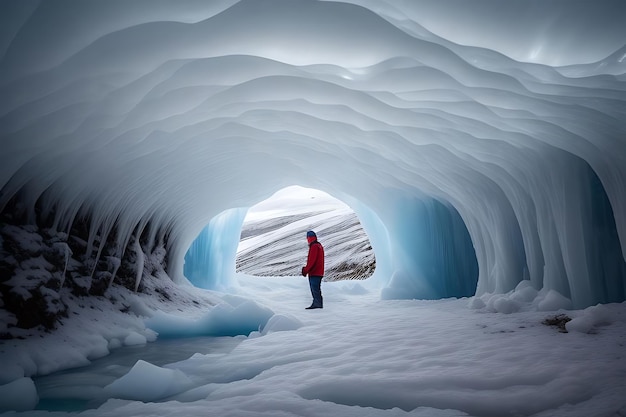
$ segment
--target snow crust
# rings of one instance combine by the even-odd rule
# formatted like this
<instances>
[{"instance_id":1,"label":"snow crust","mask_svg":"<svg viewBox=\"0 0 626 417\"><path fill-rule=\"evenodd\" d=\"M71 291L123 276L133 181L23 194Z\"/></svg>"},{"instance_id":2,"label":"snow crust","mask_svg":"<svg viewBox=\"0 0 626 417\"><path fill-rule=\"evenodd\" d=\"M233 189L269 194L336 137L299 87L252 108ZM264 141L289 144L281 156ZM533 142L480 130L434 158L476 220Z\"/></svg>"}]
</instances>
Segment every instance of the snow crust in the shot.
<instances>
[{"instance_id":1,"label":"snow crust","mask_svg":"<svg viewBox=\"0 0 626 417\"><path fill-rule=\"evenodd\" d=\"M351 282L323 282L324 310L303 310L310 300L307 282L303 277L262 277L240 276L241 298L250 297L257 303L273 306L275 312L262 331L227 339L238 341L228 349L197 353L190 349L187 357L167 360L168 352L184 349L186 339L156 341L154 351L162 350L162 357L140 358L127 365L113 352L105 373L90 366L36 380L42 402L80 399L89 406L71 412L34 410L15 413L21 416L146 416L150 415L299 416L501 416L615 416L626 410L623 351L626 335L626 304L604 304L581 310L536 311L531 302L518 300L519 310L511 315L494 312L488 307L467 310L468 299L426 300L383 300L374 292L355 292ZM541 323L545 318L556 313L569 315L568 334ZM38 392L21 389L14 399L26 406ZM189 306L178 302L179 315L190 314ZM214 343L215 338L197 339L197 346ZM19 384L32 385L31 378L20 378ZM0 386L2 393L11 390L11 384ZM531 288L523 285L515 293Z\"/></svg>"}]
</instances>

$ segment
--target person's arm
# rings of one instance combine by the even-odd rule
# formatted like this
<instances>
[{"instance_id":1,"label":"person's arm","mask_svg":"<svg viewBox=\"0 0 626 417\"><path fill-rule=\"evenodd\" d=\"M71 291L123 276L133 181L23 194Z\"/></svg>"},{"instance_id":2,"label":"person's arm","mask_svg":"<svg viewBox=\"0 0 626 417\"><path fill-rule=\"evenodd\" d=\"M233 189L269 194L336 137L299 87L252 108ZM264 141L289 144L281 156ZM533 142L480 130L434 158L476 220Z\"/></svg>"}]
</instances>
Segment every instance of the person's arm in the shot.
<instances>
[{"instance_id":1,"label":"person's arm","mask_svg":"<svg viewBox=\"0 0 626 417\"><path fill-rule=\"evenodd\" d=\"M319 248L317 244L312 244L309 248L307 263L302 269L302 276L306 276L313 267L317 261L319 254Z\"/></svg>"}]
</instances>

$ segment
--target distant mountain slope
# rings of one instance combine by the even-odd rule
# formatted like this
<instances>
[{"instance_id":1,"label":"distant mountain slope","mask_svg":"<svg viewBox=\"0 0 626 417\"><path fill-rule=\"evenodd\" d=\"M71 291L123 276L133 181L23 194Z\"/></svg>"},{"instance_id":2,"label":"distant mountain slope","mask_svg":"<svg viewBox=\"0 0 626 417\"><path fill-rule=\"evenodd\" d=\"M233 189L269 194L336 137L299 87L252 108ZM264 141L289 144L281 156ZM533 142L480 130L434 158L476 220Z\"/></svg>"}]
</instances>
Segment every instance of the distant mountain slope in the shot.
<instances>
[{"instance_id":1,"label":"distant mountain slope","mask_svg":"<svg viewBox=\"0 0 626 417\"><path fill-rule=\"evenodd\" d=\"M365 279L372 275L375 269L375 255L368 238L355 213L348 208L335 209L303 213L266 219L246 221L243 225L236 261L236 271L256 276L298 276L306 261L308 248L305 235L307 230L313 230L318 234L318 239L324 246L326 255L325 264L325 280L332 281L346 279Z\"/></svg>"}]
</instances>

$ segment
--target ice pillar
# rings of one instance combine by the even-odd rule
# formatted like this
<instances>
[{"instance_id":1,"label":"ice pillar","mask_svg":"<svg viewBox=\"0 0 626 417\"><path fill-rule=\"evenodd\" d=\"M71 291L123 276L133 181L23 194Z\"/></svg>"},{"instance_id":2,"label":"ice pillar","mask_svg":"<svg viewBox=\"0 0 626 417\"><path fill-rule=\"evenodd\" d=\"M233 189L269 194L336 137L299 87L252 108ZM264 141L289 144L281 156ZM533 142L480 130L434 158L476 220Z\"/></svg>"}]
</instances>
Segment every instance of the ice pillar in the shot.
<instances>
[{"instance_id":1,"label":"ice pillar","mask_svg":"<svg viewBox=\"0 0 626 417\"><path fill-rule=\"evenodd\" d=\"M393 272L387 286L382 292L382 298L391 299L405 299L409 298L428 299L468 296L475 294L478 277L478 265L473 245L465 224L456 210L450 206L428 197L414 197L396 193L385 197L386 209L381 210L381 218L389 233Z\"/></svg>"},{"instance_id":2,"label":"ice pillar","mask_svg":"<svg viewBox=\"0 0 626 417\"><path fill-rule=\"evenodd\" d=\"M234 279L236 253L240 238L240 231L247 212L247 208L234 208L225 211L214 217L210 222L200 233L188 250L185 256L184 274L193 285L200 288L220 290L232 287Z\"/></svg>"}]
</instances>

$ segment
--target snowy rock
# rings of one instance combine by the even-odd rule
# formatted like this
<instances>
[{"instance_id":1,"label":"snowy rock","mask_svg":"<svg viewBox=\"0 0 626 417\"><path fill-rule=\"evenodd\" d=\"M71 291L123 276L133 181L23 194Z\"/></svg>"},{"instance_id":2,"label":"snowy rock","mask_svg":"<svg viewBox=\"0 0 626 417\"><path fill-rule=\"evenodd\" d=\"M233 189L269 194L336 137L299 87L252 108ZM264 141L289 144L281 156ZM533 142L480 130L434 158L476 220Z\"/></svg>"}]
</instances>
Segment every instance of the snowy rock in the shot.
<instances>
[{"instance_id":1,"label":"snowy rock","mask_svg":"<svg viewBox=\"0 0 626 417\"><path fill-rule=\"evenodd\" d=\"M55 315L61 315L65 313L67 309L67 306L63 304L59 293L49 288L44 287L40 287L39 290L44 299L46 303L47 309L48 312Z\"/></svg>"},{"instance_id":2,"label":"snowy rock","mask_svg":"<svg viewBox=\"0 0 626 417\"><path fill-rule=\"evenodd\" d=\"M111 256L107 256L106 259L107 262L110 270L118 270L121 264L121 259L118 257Z\"/></svg>"},{"instance_id":3,"label":"snowy rock","mask_svg":"<svg viewBox=\"0 0 626 417\"><path fill-rule=\"evenodd\" d=\"M17 319L15 315L3 309L0 309L0 333L6 332L10 325L11 326L15 326L17 323Z\"/></svg>"},{"instance_id":4,"label":"snowy rock","mask_svg":"<svg viewBox=\"0 0 626 417\"><path fill-rule=\"evenodd\" d=\"M73 284L75 291L76 295L87 295L93 279L89 276L72 276L71 280Z\"/></svg>"},{"instance_id":5,"label":"snowy rock","mask_svg":"<svg viewBox=\"0 0 626 417\"><path fill-rule=\"evenodd\" d=\"M69 259L72 255L73 254L70 247L69 246L66 242L62 241L63 242L55 242L51 245L58 257L59 256L63 258L61 259Z\"/></svg>"},{"instance_id":6,"label":"snowy rock","mask_svg":"<svg viewBox=\"0 0 626 417\"><path fill-rule=\"evenodd\" d=\"M23 270L18 268L12 278L5 283L6 285L14 287L21 287L27 289L33 289L42 285L52 278L52 276L50 272L44 269L29 269Z\"/></svg>"},{"instance_id":7,"label":"snowy rock","mask_svg":"<svg viewBox=\"0 0 626 417\"><path fill-rule=\"evenodd\" d=\"M16 244L20 251L36 256L40 256L43 243L43 237L37 233L37 227L30 225L19 226L13 225L7 225L3 227L2 232L6 236L15 244Z\"/></svg>"},{"instance_id":8,"label":"snowy rock","mask_svg":"<svg viewBox=\"0 0 626 417\"><path fill-rule=\"evenodd\" d=\"M27 259L21 262L20 267L25 270L34 269L43 269L48 271L52 271L55 267L49 262L41 255L40 256Z\"/></svg>"}]
</instances>

